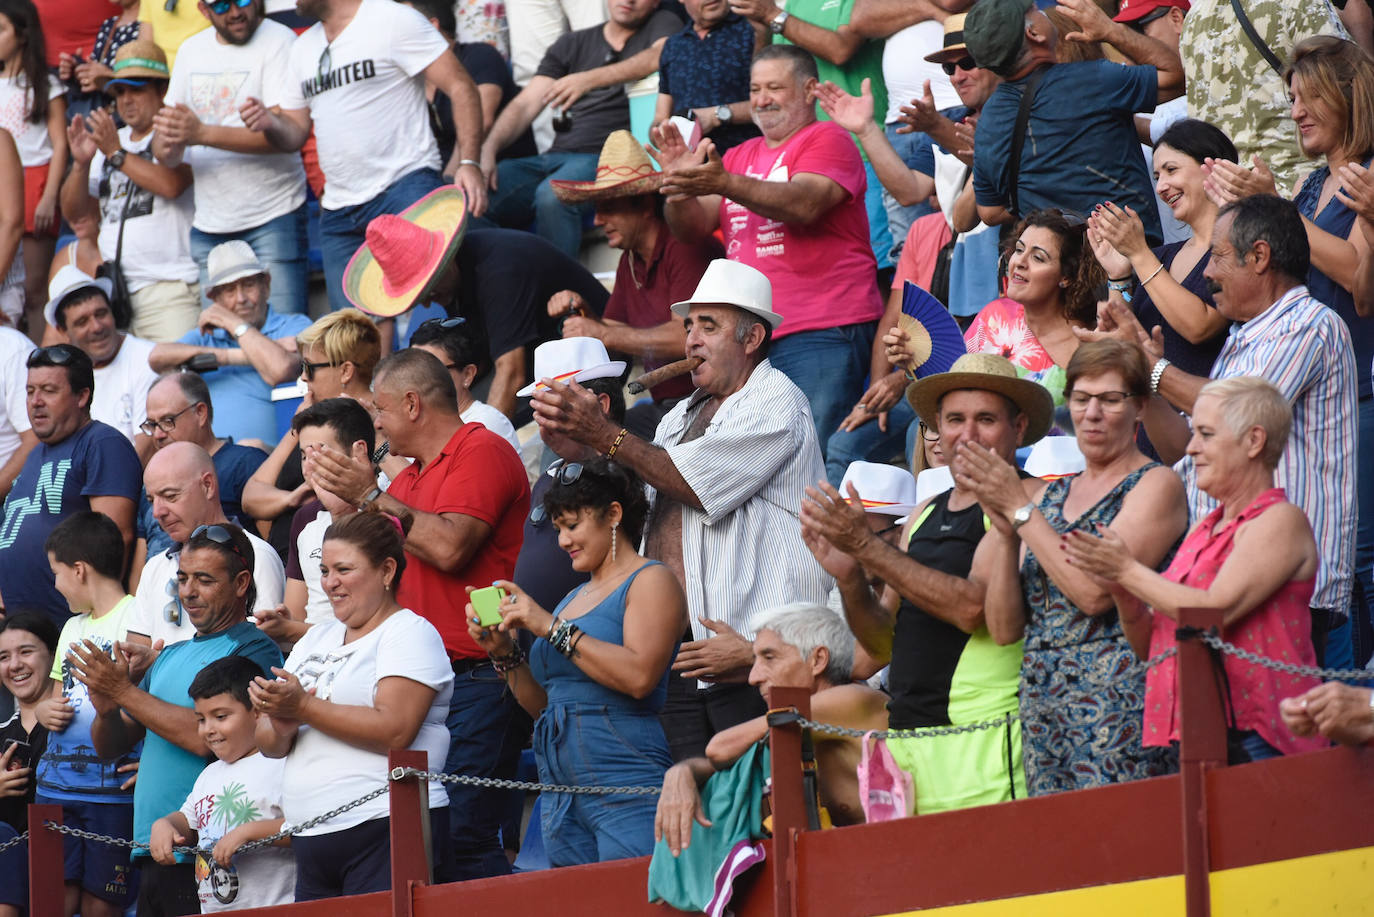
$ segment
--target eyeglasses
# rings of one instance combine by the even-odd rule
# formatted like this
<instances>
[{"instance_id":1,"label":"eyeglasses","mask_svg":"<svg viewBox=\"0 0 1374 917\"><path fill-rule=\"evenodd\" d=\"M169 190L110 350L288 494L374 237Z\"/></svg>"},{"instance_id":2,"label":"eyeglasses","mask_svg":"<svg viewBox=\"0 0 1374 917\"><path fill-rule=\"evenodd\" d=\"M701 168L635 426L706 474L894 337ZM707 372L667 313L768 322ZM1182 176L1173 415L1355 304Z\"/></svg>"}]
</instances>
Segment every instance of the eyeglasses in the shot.
<instances>
[{"instance_id":1,"label":"eyeglasses","mask_svg":"<svg viewBox=\"0 0 1374 917\"><path fill-rule=\"evenodd\" d=\"M313 381L316 371L323 368L332 367L338 365L331 362L313 362L302 359L302 375L307 382Z\"/></svg>"},{"instance_id":2,"label":"eyeglasses","mask_svg":"<svg viewBox=\"0 0 1374 917\"><path fill-rule=\"evenodd\" d=\"M967 72L978 68L978 66L971 56L966 55L958 61L952 62L944 62L940 65L947 76L953 76L957 69Z\"/></svg>"},{"instance_id":3,"label":"eyeglasses","mask_svg":"<svg viewBox=\"0 0 1374 917\"><path fill-rule=\"evenodd\" d=\"M248 560L241 552L237 546L230 531L224 525L215 524L211 525L200 525L194 529L188 542L203 537L215 543L229 548L239 559L243 565L245 570L251 570Z\"/></svg>"},{"instance_id":4,"label":"eyeglasses","mask_svg":"<svg viewBox=\"0 0 1374 917\"><path fill-rule=\"evenodd\" d=\"M81 351L70 344L57 344L36 349L30 353L26 361L26 367L30 368L50 366L65 366L77 360Z\"/></svg>"},{"instance_id":5,"label":"eyeglasses","mask_svg":"<svg viewBox=\"0 0 1374 917\"><path fill-rule=\"evenodd\" d=\"M567 487L580 479L584 469L583 463L569 463L562 459L557 459L548 470L548 474L554 478L556 483ZM541 503L530 512L529 523L534 526L540 526L548 519L548 513Z\"/></svg>"},{"instance_id":6,"label":"eyeglasses","mask_svg":"<svg viewBox=\"0 0 1374 917\"><path fill-rule=\"evenodd\" d=\"M231 6L241 9L246 8L252 5L255 0L217 0L208 4L211 11L216 15L224 15L229 12Z\"/></svg>"},{"instance_id":7,"label":"eyeglasses","mask_svg":"<svg viewBox=\"0 0 1374 917\"><path fill-rule=\"evenodd\" d=\"M1144 16L1127 24L1131 29L1143 34L1147 25L1152 22L1167 15L1172 7L1168 6L1160 6Z\"/></svg>"},{"instance_id":8,"label":"eyeglasses","mask_svg":"<svg viewBox=\"0 0 1374 917\"><path fill-rule=\"evenodd\" d=\"M152 436L155 429L160 429L166 433L171 433L174 429L178 418L201 402L193 402L174 414L156 421L149 419L139 425L139 429L147 436Z\"/></svg>"},{"instance_id":9,"label":"eyeglasses","mask_svg":"<svg viewBox=\"0 0 1374 917\"><path fill-rule=\"evenodd\" d=\"M1103 411L1114 412L1122 410L1126 401L1136 396L1126 392L1118 391L1109 391L1098 393L1089 393L1076 390L1070 392L1067 399L1072 410L1086 410L1090 402L1096 399Z\"/></svg>"},{"instance_id":10,"label":"eyeglasses","mask_svg":"<svg viewBox=\"0 0 1374 917\"><path fill-rule=\"evenodd\" d=\"M923 424L921 428L921 434L924 441L928 443L937 443L941 440L938 430L928 427Z\"/></svg>"}]
</instances>

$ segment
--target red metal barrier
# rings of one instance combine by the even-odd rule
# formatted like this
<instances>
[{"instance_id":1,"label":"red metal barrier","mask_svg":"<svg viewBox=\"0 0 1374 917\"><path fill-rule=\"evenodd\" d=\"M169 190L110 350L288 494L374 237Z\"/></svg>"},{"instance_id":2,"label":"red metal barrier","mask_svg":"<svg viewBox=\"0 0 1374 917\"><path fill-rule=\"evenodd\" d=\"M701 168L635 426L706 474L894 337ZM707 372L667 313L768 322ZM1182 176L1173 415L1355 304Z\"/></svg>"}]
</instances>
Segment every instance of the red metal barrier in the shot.
<instances>
[{"instance_id":1,"label":"red metal barrier","mask_svg":"<svg viewBox=\"0 0 1374 917\"><path fill-rule=\"evenodd\" d=\"M43 826L47 822L63 825L62 806L49 804L33 804L28 807L29 841L29 879L30 915L59 915L64 913L63 844L62 835Z\"/></svg>"},{"instance_id":2,"label":"red metal barrier","mask_svg":"<svg viewBox=\"0 0 1374 917\"><path fill-rule=\"evenodd\" d=\"M1181 781L1182 843L1187 917L1209 917L1211 912L1209 830L1206 778L1208 770L1225 766L1227 759L1226 721L1221 693L1220 662L1214 659L1210 648L1197 639L1180 639L1178 643L1176 691L1180 701L1180 775ZM1224 615L1220 609L1180 609L1179 628L1220 632Z\"/></svg>"}]
</instances>

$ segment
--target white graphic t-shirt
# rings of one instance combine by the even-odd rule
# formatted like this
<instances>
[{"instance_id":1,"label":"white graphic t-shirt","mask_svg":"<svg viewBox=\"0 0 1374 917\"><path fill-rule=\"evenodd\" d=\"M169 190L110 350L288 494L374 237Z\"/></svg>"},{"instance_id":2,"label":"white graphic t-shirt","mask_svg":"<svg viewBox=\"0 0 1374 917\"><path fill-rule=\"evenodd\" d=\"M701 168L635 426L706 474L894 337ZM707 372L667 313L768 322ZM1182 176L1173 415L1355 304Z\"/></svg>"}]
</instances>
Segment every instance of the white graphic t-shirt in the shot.
<instances>
[{"instance_id":1,"label":"white graphic t-shirt","mask_svg":"<svg viewBox=\"0 0 1374 917\"><path fill-rule=\"evenodd\" d=\"M281 802L282 772L286 759L270 759L255 751L234 762L214 761L201 772L180 811L198 834L197 847L209 850L228 832L246 823L283 817ZM202 914L284 904L294 901L295 861L291 849L271 846L235 856L228 870L203 853L195 858L195 871Z\"/></svg>"}]
</instances>

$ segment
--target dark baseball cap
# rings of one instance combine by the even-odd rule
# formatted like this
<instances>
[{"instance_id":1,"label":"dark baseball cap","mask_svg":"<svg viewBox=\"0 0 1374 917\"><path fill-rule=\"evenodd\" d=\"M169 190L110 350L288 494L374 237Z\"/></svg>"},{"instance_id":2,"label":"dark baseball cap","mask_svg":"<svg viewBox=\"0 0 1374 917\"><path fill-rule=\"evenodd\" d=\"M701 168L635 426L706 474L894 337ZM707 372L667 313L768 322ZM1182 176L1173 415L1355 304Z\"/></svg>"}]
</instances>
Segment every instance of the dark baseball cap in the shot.
<instances>
[{"instance_id":1,"label":"dark baseball cap","mask_svg":"<svg viewBox=\"0 0 1374 917\"><path fill-rule=\"evenodd\" d=\"M991 70L1003 76L1008 76L1019 55L1024 42L1025 16L1034 6L1034 0L977 0L968 12L964 24L964 37L969 53L980 67Z\"/></svg>"}]
</instances>

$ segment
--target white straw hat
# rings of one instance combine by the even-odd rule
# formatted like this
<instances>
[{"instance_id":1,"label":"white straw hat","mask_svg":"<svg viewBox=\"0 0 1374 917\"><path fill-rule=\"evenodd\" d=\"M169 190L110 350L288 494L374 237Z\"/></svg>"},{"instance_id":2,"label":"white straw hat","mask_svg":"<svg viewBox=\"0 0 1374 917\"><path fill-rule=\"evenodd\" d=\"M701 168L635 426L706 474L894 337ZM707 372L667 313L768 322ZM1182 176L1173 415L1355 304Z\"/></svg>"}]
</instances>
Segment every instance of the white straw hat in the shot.
<instances>
[{"instance_id":1,"label":"white straw hat","mask_svg":"<svg viewBox=\"0 0 1374 917\"><path fill-rule=\"evenodd\" d=\"M842 497L849 499L848 485L852 482L859 494L865 512L877 513L895 516L905 516L918 504L916 479L905 469L894 465L857 461L848 466L839 488Z\"/></svg>"},{"instance_id":2,"label":"white straw hat","mask_svg":"<svg viewBox=\"0 0 1374 917\"><path fill-rule=\"evenodd\" d=\"M108 301L111 295L112 283L108 278L94 278L69 263L61 267L51 280L49 286L49 300L44 308L44 316L47 324L57 327L56 316L58 307L67 296L86 288L92 288L101 291Z\"/></svg>"},{"instance_id":3,"label":"white straw hat","mask_svg":"<svg viewBox=\"0 0 1374 917\"><path fill-rule=\"evenodd\" d=\"M603 343L599 339L587 337L574 337L542 343L534 351L534 382L516 392L516 397L528 397L538 390L546 387L541 380L550 379L565 383L572 381L581 382L596 379L617 377L625 373L626 365L625 361L611 361Z\"/></svg>"},{"instance_id":4,"label":"white straw hat","mask_svg":"<svg viewBox=\"0 0 1374 917\"><path fill-rule=\"evenodd\" d=\"M772 309L771 283L765 275L756 269L742 263L725 259L717 259L710 262L691 299L672 304L671 311L676 315L686 318L692 305L729 305L759 316L775 331L784 318Z\"/></svg>"}]
</instances>

